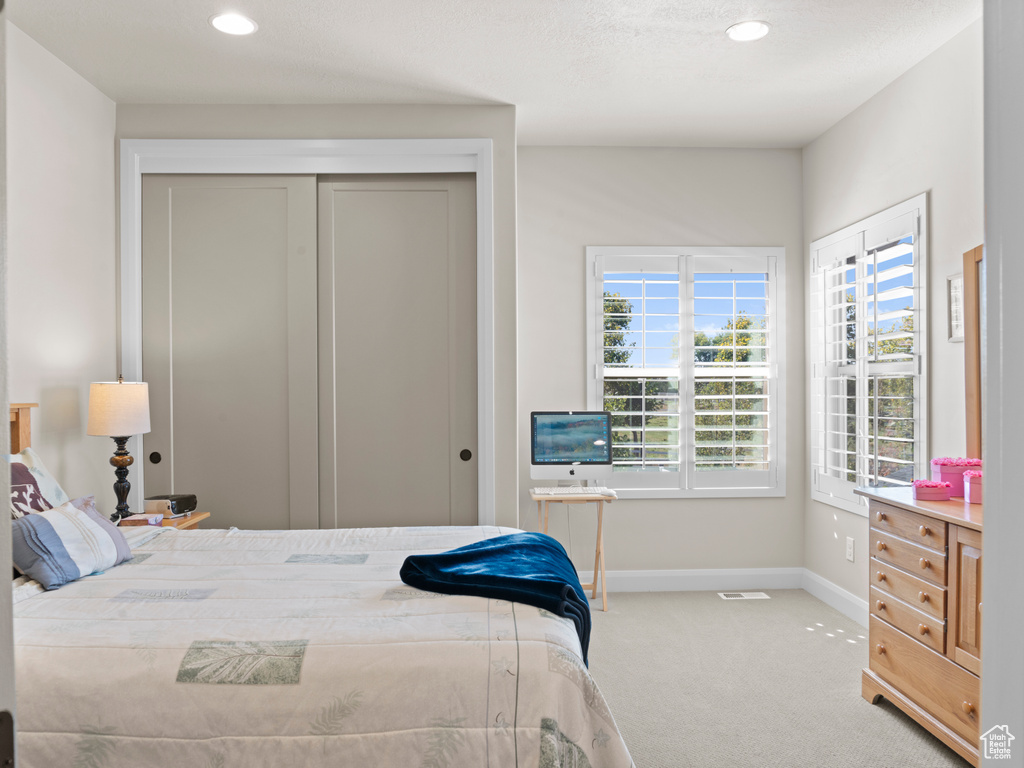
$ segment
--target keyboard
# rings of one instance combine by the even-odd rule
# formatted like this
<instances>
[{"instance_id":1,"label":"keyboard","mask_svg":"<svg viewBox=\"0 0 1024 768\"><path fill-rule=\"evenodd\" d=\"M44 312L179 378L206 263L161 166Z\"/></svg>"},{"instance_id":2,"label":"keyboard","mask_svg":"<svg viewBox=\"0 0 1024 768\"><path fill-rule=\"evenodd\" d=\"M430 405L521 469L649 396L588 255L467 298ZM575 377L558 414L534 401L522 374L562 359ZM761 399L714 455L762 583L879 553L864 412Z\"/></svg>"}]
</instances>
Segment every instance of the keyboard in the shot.
<instances>
[{"instance_id":1,"label":"keyboard","mask_svg":"<svg viewBox=\"0 0 1024 768\"><path fill-rule=\"evenodd\" d=\"M540 487L531 489L534 495L596 495L615 498L617 496L615 491L604 487L565 486L563 487Z\"/></svg>"}]
</instances>

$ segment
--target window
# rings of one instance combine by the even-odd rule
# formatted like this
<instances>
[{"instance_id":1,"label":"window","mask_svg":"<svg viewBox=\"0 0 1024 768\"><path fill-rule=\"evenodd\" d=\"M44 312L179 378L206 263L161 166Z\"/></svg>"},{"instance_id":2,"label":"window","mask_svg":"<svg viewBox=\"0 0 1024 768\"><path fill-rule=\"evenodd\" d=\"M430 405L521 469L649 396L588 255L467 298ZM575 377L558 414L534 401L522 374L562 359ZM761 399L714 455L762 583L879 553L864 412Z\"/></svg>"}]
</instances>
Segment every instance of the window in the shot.
<instances>
[{"instance_id":1,"label":"window","mask_svg":"<svg viewBox=\"0 0 1024 768\"><path fill-rule=\"evenodd\" d=\"M588 407L612 412L613 460L612 486L624 497L747 496L784 495L783 396L780 377L783 339L781 281L782 248L647 248L589 247L588 252Z\"/></svg>"},{"instance_id":2,"label":"window","mask_svg":"<svg viewBox=\"0 0 1024 768\"><path fill-rule=\"evenodd\" d=\"M809 395L811 402L812 498L866 515L863 499L852 492L856 486L908 486L915 477L927 477L924 340L926 336L924 234L926 230L926 199L924 194L811 244L810 358L812 363Z\"/></svg>"}]
</instances>

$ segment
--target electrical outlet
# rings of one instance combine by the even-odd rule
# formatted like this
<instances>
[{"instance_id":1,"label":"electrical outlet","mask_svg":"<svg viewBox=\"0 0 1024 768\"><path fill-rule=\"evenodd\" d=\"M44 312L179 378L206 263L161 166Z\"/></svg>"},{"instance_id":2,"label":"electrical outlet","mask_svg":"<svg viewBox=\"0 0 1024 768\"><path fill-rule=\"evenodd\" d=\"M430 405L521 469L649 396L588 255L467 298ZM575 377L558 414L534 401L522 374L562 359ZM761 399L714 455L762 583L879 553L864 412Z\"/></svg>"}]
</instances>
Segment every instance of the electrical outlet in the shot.
<instances>
[{"instance_id":1,"label":"electrical outlet","mask_svg":"<svg viewBox=\"0 0 1024 768\"><path fill-rule=\"evenodd\" d=\"M851 562L854 562L854 539L851 537L846 537L846 559Z\"/></svg>"}]
</instances>

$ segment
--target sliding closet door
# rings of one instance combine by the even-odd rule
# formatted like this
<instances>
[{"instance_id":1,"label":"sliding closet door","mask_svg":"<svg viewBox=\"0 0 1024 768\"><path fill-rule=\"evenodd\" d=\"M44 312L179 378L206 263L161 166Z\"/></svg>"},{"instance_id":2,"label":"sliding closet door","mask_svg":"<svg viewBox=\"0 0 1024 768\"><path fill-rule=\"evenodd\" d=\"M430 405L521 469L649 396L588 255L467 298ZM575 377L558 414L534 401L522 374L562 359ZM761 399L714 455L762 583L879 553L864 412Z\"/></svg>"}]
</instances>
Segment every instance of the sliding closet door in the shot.
<instances>
[{"instance_id":1,"label":"sliding closet door","mask_svg":"<svg viewBox=\"0 0 1024 768\"><path fill-rule=\"evenodd\" d=\"M316 179L312 176L144 176L143 189L143 374L150 386L153 431L144 440L145 494L196 493L200 509L213 513L212 526L260 529L317 528Z\"/></svg>"},{"instance_id":2,"label":"sliding closet door","mask_svg":"<svg viewBox=\"0 0 1024 768\"><path fill-rule=\"evenodd\" d=\"M437 175L321 178L319 186L320 365L320 527L364 527L403 525L475 525L477 520L476 273L475 188L473 175Z\"/></svg>"}]
</instances>

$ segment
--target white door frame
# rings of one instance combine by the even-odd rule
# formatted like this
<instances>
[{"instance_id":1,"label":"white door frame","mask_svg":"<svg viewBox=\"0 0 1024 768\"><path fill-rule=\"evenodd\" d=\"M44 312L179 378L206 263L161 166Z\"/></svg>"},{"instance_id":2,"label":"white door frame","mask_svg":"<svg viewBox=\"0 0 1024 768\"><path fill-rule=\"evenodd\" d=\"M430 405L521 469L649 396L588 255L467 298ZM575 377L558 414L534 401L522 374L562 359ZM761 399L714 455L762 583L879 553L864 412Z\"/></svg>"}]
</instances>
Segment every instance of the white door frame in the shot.
<instances>
[{"instance_id":1,"label":"white door frame","mask_svg":"<svg viewBox=\"0 0 1024 768\"><path fill-rule=\"evenodd\" d=\"M142 381L142 174L268 174L439 173L468 172L476 174L477 232L478 459L479 525L495 525L495 470L493 222L493 155L491 139L471 138L463 139L269 140L120 139L120 264L121 372L128 381ZM134 465L130 505L141 510L144 460ZM143 457L142 437L133 437L128 446L132 455Z\"/></svg>"}]
</instances>

